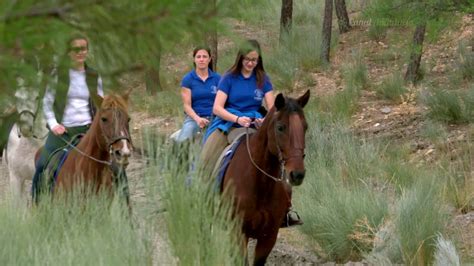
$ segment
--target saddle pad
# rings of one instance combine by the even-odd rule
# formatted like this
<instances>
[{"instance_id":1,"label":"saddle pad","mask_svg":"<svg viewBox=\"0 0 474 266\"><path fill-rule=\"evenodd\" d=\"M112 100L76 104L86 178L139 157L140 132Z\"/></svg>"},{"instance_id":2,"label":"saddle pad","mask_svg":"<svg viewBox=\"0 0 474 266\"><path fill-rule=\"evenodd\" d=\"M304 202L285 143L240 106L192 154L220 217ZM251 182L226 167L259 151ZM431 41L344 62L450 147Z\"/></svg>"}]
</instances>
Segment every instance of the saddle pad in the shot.
<instances>
[{"instance_id":1,"label":"saddle pad","mask_svg":"<svg viewBox=\"0 0 474 266\"><path fill-rule=\"evenodd\" d=\"M244 132L236 137L232 143L225 148L218 160L215 168L213 172L213 176L216 176L216 189L217 191L221 191L222 187L223 179L229 164L234 155L237 148L245 136L247 134Z\"/></svg>"},{"instance_id":2,"label":"saddle pad","mask_svg":"<svg viewBox=\"0 0 474 266\"><path fill-rule=\"evenodd\" d=\"M57 179L57 177L62 166L66 160L70 152L73 148L69 145L56 149L49 157L47 161L43 175L46 179L48 189L52 192ZM79 134L72 138L70 144L76 147L83 135Z\"/></svg>"}]
</instances>

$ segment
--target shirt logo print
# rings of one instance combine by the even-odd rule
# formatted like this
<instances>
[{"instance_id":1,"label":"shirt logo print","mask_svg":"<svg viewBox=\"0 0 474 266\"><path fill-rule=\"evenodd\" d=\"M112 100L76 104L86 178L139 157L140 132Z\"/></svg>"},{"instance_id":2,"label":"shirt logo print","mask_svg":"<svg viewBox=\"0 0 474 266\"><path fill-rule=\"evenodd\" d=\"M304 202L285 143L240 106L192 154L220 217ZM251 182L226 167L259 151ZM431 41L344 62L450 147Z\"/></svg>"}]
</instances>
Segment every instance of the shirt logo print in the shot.
<instances>
[{"instance_id":1,"label":"shirt logo print","mask_svg":"<svg viewBox=\"0 0 474 266\"><path fill-rule=\"evenodd\" d=\"M211 87L211 92L212 94L216 94L217 92L217 86L213 85Z\"/></svg>"},{"instance_id":2,"label":"shirt logo print","mask_svg":"<svg viewBox=\"0 0 474 266\"><path fill-rule=\"evenodd\" d=\"M263 98L264 93L263 92L261 89L256 89L254 92L254 100L261 101Z\"/></svg>"}]
</instances>

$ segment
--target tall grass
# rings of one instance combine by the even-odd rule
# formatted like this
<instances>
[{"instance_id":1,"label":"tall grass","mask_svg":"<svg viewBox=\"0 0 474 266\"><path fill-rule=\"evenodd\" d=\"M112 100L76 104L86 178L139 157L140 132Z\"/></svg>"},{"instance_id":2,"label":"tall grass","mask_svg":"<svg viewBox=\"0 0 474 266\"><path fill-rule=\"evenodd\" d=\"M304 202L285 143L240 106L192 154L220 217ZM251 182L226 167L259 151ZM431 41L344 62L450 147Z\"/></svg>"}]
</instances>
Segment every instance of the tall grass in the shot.
<instances>
[{"instance_id":1,"label":"tall grass","mask_svg":"<svg viewBox=\"0 0 474 266\"><path fill-rule=\"evenodd\" d=\"M116 200L111 203L109 198L105 194L84 196L77 193L65 200L61 197L57 197L54 201L44 200L38 207L30 209L19 209L17 205L11 205L9 201L0 203L0 261L0 265L139 265L150 264L152 256L151 241L148 234L149 226L141 224L138 228L134 228L123 205Z\"/></svg>"},{"instance_id":2,"label":"tall grass","mask_svg":"<svg viewBox=\"0 0 474 266\"><path fill-rule=\"evenodd\" d=\"M422 99L428 108L428 115L435 120L452 123L465 123L474 121L474 87L466 91L454 91L435 88L426 94L422 95Z\"/></svg>"},{"instance_id":3,"label":"tall grass","mask_svg":"<svg viewBox=\"0 0 474 266\"><path fill-rule=\"evenodd\" d=\"M158 190L163 197L165 212L165 223L172 253L180 265L240 265L244 261L240 248L238 222L232 218L230 201L222 201L220 195L215 189L213 180L206 181L200 173L194 169L196 165L199 145L180 145L172 147L165 147L161 146L164 150L154 162L154 173L161 173L163 184L157 184L156 180L150 179L148 186L162 187Z\"/></svg>"},{"instance_id":4,"label":"tall grass","mask_svg":"<svg viewBox=\"0 0 474 266\"><path fill-rule=\"evenodd\" d=\"M358 142L344 127L335 125L330 122L323 127L318 123L319 119L312 114L307 114L307 118L311 127L308 138L306 163L308 174L301 188L295 189L294 198L295 205L305 221L302 231L318 242L328 258L341 262L360 259L363 253L371 249L374 236L388 210L387 200L375 190L371 189L372 181L376 180L378 170L372 166L377 160L377 146L366 145L362 142ZM304 204L309 202L313 204Z\"/></svg>"},{"instance_id":5,"label":"tall grass","mask_svg":"<svg viewBox=\"0 0 474 266\"><path fill-rule=\"evenodd\" d=\"M458 49L459 51L459 56L458 67L463 78L469 80L473 80L474 78L474 52L468 50L465 43L461 42Z\"/></svg>"},{"instance_id":6,"label":"tall grass","mask_svg":"<svg viewBox=\"0 0 474 266\"><path fill-rule=\"evenodd\" d=\"M375 88L377 94L386 99L397 102L401 102L402 98L402 94L403 95L408 92L404 85L404 81L401 74L402 73L396 72L391 75L383 80L381 85Z\"/></svg>"},{"instance_id":7,"label":"tall grass","mask_svg":"<svg viewBox=\"0 0 474 266\"><path fill-rule=\"evenodd\" d=\"M397 204L395 223L397 234L400 241L400 247L404 258L404 262L410 265L424 265L432 263L437 234L444 231L447 216L441 205L441 200L439 191L439 187L436 180L429 177L422 178L411 188L405 191Z\"/></svg>"}]
</instances>

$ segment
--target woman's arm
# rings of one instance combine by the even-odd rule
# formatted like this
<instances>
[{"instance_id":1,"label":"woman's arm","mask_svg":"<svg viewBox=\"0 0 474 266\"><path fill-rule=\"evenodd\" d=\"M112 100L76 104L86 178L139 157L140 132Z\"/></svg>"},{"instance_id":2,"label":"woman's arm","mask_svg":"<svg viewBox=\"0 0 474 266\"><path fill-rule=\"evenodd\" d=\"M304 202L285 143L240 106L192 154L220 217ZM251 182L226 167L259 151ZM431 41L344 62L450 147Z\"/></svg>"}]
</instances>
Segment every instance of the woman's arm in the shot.
<instances>
[{"instance_id":1,"label":"woman's arm","mask_svg":"<svg viewBox=\"0 0 474 266\"><path fill-rule=\"evenodd\" d=\"M275 97L273 91L269 91L265 94L264 98L267 109L268 110L269 110L273 107L275 99Z\"/></svg>"},{"instance_id":2,"label":"woman's arm","mask_svg":"<svg viewBox=\"0 0 474 266\"><path fill-rule=\"evenodd\" d=\"M183 103L183 107L186 114L196 121L197 124L202 128L206 126L209 122L206 118L202 118L193 110L192 106L192 102L191 91L189 88L183 87L181 89L181 96Z\"/></svg>"}]
</instances>

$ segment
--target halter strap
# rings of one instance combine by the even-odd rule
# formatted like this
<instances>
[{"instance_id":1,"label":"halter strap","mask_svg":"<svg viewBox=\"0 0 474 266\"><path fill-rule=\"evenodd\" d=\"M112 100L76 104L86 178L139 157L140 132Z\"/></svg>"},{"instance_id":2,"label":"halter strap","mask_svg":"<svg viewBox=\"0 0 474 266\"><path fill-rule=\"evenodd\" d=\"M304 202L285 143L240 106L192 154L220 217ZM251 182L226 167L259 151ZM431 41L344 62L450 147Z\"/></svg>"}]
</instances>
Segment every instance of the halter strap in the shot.
<instances>
[{"instance_id":1,"label":"halter strap","mask_svg":"<svg viewBox=\"0 0 474 266\"><path fill-rule=\"evenodd\" d=\"M85 157L90 159L96 162L104 164L110 166L112 165L112 162L110 161L106 161L95 158L89 155L82 151L78 148L76 146L72 145L71 141L67 141L66 139L61 136L58 136L60 139L64 141L67 145L75 150L80 154Z\"/></svg>"},{"instance_id":2,"label":"halter strap","mask_svg":"<svg viewBox=\"0 0 474 266\"><path fill-rule=\"evenodd\" d=\"M36 121L37 116L36 115L33 111L27 110L26 109L19 112L19 116L21 116L23 114L28 114L32 116L33 118L33 128ZM39 137L34 134L31 136L35 139L45 139L47 137L48 133L47 132L44 136L40 137ZM18 126L17 128L17 132L18 138L21 138L22 136L21 132ZM32 131L34 131L33 129Z\"/></svg>"},{"instance_id":3,"label":"halter strap","mask_svg":"<svg viewBox=\"0 0 474 266\"><path fill-rule=\"evenodd\" d=\"M284 176L284 166L285 162L282 157L282 154L279 146L277 142L277 144L278 154L280 166L280 178L275 177L269 174L265 171L259 167L253 159L250 151L249 142L249 137L248 126L246 129L246 145L249 158L253 165L262 173L276 182L278 182L287 181L283 178Z\"/></svg>"}]
</instances>

